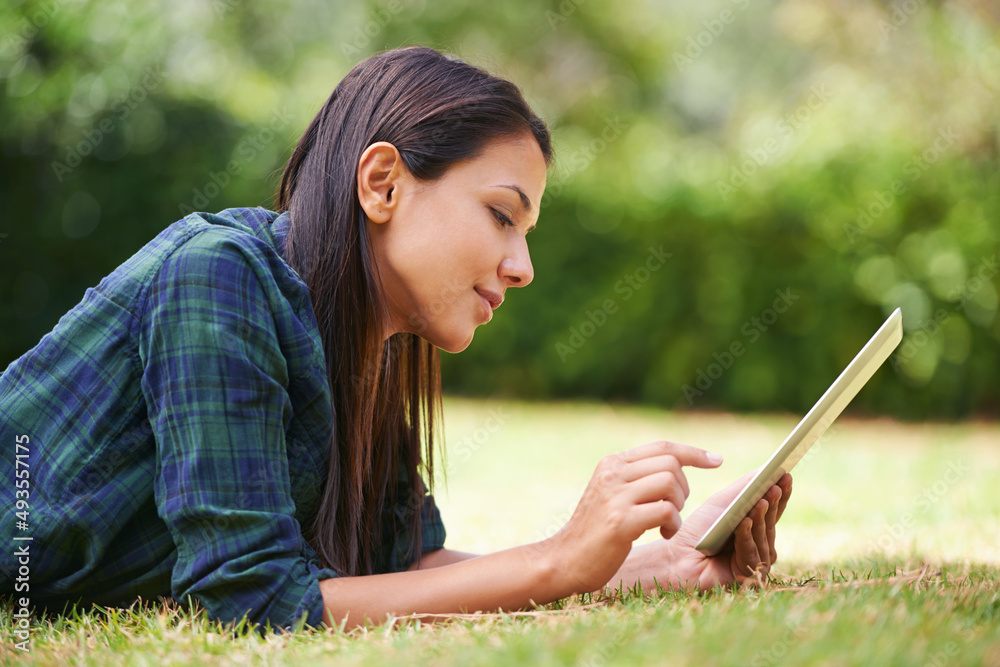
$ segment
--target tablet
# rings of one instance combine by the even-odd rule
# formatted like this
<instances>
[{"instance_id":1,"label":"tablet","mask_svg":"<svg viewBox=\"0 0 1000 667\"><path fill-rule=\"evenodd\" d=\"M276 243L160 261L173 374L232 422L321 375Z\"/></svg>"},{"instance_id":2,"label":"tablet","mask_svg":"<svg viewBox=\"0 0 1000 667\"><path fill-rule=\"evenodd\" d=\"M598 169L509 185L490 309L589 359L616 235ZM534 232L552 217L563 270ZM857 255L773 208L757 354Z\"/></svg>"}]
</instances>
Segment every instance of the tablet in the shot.
<instances>
[{"instance_id":1,"label":"tablet","mask_svg":"<svg viewBox=\"0 0 1000 667\"><path fill-rule=\"evenodd\" d=\"M695 548L710 554L719 553L740 522L773 485L799 462L813 444L831 424L902 340L902 321L901 310L897 308L793 430L783 443L701 538Z\"/></svg>"}]
</instances>

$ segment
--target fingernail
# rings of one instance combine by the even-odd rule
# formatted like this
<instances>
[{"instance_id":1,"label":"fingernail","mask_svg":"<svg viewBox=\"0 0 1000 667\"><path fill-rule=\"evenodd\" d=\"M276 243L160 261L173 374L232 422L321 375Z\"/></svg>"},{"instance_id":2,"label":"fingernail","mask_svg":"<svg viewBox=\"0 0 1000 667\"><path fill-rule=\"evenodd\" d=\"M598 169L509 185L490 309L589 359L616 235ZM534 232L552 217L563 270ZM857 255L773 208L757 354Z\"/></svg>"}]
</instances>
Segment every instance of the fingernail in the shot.
<instances>
[{"instance_id":1,"label":"fingernail","mask_svg":"<svg viewBox=\"0 0 1000 667\"><path fill-rule=\"evenodd\" d=\"M723 458L721 455L714 453L707 453L707 458L711 463L716 464L720 464L723 462Z\"/></svg>"}]
</instances>

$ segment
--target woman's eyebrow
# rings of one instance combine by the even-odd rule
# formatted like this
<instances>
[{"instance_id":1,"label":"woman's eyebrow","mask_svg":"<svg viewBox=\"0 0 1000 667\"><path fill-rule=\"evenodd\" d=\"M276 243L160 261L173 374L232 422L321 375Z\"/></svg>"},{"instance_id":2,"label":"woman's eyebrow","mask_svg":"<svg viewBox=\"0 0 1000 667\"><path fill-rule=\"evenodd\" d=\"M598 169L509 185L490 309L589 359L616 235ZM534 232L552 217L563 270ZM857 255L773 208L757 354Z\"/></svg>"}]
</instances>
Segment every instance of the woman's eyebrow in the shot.
<instances>
[{"instance_id":1,"label":"woman's eyebrow","mask_svg":"<svg viewBox=\"0 0 1000 667\"><path fill-rule=\"evenodd\" d=\"M531 202L528 196L524 193L522 189L516 185L497 184L492 187L499 187L509 189L517 192L520 198L524 212L530 212L532 208Z\"/></svg>"}]
</instances>

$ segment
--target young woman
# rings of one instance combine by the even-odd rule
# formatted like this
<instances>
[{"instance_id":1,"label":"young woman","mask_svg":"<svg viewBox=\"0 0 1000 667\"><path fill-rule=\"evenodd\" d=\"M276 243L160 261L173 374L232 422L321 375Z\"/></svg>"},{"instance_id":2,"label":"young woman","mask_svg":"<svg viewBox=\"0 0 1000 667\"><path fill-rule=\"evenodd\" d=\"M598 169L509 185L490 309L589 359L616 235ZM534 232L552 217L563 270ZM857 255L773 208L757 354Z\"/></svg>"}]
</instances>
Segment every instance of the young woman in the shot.
<instances>
[{"instance_id":1,"label":"young woman","mask_svg":"<svg viewBox=\"0 0 1000 667\"><path fill-rule=\"evenodd\" d=\"M444 549L445 529L424 480L433 480L433 445L440 416L437 348L461 352L511 288L528 286L533 276L525 234L535 227L552 153L549 133L513 84L425 47L388 51L360 63L342 80L301 138L283 174L275 212L257 208L190 215L171 225L94 288L32 349L0 374L0 437L5 451L0 490L4 544L0 590L13 595L15 605L57 607L71 601L115 605L162 596L198 599L215 619L249 621L287 628L303 618L309 625L378 622L393 614L512 609L617 585L708 587L757 578L775 562L774 527L789 497L791 479L786 475L740 526L729 548L710 559L692 548L695 541L741 488L740 481L716 496L682 524L679 515L689 491L683 466L716 467L722 460L704 451L670 442L652 442L601 460L570 522L551 539L481 557ZM635 548L633 540L656 527L665 539Z\"/></svg>"}]
</instances>

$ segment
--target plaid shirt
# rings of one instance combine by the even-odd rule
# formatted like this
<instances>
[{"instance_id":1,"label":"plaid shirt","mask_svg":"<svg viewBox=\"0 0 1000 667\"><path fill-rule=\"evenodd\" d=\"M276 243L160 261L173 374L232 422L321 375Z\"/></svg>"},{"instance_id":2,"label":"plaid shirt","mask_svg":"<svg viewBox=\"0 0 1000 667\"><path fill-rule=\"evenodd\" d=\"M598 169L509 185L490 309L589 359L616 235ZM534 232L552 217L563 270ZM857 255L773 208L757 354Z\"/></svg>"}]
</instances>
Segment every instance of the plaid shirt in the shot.
<instances>
[{"instance_id":1,"label":"plaid shirt","mask_svg":"<svg viewBox=\"0 0 1000 667\"><path fill-rule=\"evenodd\" d=\"M0 374L0 541L0 594L13 594L19 565L14 549L29 545L30 591L15 593L50 608L68 601L116 605L168 595L182 602L190 595L203 604L212 618L227 621L241 619L288 629L305 614L309 626L322 622L323 604L318 581L339 575L322 567L300 530L316 516L328 464L328 439L333 424L322 344L307 287L282 258L289 217L258 208L192 214L171 225L97 285L33 348ZM411 510L401 503L383 514L379 571L399 571L408 568L405 522ZM444 547L445 530L432 497L428 495L421 509L423 552ZM17 516L15 478L26 462L30 475L26 527Z\"/></svg>"}]
</instances>

